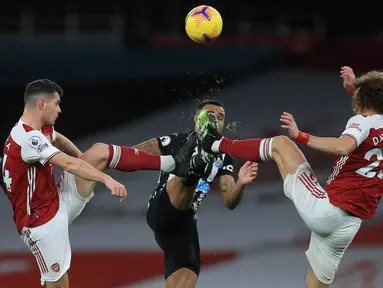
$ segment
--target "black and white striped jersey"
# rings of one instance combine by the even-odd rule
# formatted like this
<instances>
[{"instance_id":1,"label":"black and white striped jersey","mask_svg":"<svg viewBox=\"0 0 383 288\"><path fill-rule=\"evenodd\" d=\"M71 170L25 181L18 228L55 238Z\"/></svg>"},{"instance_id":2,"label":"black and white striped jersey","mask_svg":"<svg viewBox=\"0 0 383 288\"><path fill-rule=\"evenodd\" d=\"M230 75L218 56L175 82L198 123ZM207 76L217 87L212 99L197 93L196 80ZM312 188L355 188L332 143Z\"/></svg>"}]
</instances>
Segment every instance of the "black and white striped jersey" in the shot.
<instances>
[{"instance_id":1,"label":"black and white striped jersey","mask_svg":"<svg viewBox=\"0 0 383 288\"><path fill-rule=\"evenodd\" d=\"M223 153L221 159L213 163L207 164L208 166L205 171L205 173L199 181L197 185L194 197L192 209L196 212L199 206L210 190L212 184L214 180L224 175L233 175L233 161L231 156ZM188 137L193 131L189 131L187 132L177 133L169 135L162 136L157 138L159 143L159 147L162 155L170 155L174 153L183 146L186 142ZM158 185L150 198L154 198L158 192L166 186L167 182L175 176L173 174L165 172L160 172L158 180Z\"/></svg>"}]
</instances>

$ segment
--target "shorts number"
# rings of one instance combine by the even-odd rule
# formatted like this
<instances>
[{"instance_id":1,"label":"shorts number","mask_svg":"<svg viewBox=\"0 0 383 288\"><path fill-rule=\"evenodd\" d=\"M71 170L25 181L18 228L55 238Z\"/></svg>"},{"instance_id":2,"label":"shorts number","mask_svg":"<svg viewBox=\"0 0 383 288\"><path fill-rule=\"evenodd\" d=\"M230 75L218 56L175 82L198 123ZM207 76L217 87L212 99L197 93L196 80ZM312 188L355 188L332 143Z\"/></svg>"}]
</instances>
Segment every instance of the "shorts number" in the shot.
<instances>
[{"instance_id":1,"label":"shorts number","mask_svg":"<svg viewBox=\"0 0 383 288\"><path fill-rule=\"evenodd\" d=\"M382 150L378 148L375 148L370 150L366 153L364 157L366 160L371 161L371 158L375 155L377 159L373 162L367 166L361 168L355 171L358 174L364 177L371 178L378 177L379 179L383 179L383 172L380 170L379 172L371 171L374 169L378 167L383 159L383 154Z\"/></svg>"}]
</instances>

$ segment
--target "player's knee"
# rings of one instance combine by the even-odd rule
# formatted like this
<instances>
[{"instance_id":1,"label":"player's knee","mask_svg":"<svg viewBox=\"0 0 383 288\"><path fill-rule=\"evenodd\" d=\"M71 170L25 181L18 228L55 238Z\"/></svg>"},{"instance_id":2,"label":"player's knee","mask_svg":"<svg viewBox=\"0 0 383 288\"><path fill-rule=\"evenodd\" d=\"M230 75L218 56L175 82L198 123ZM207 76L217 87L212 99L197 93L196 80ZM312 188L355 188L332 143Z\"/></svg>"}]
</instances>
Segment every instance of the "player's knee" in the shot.
<instances>
[{"instance_id":1,"label":"player's knee","mask_svg":"<svg viewBox=\"0 0 383 288\"><path fill-rule=\"evenodd\" d=\"M97 156L103 160L108 161L109 157L109 145L108 145L104 143L96 143L94 144L93 144L92 148L91 148Z\"/></svg>"},{"instance_id":2,"label":"player's knee","mask_svg":"<svg viewBox=\"0 0 383 288\"><path fill-rule=\"evenodd\" d=\"M293 147L296 146L294 142L288 137L284 135L280 135L273 138L272 148L274 153L279 153L285 150L289 147Z\"/></svg>"}]
</instances>

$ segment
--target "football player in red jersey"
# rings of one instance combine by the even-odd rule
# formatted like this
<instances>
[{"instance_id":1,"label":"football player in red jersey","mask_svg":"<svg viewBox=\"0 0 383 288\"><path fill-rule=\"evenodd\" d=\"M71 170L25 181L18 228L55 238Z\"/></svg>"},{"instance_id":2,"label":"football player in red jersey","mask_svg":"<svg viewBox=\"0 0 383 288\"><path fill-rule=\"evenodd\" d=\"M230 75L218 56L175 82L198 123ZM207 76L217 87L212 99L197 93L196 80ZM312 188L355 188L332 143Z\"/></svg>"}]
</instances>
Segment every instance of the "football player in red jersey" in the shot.
<instances>
[{"instance_id":1,"label":"football player in red jersey","mask_svg":"<svg viewBox=\"0 0 383 288\"><path fill-rule=\"evenodd\" d=\"M311 288L329 287L344 253L358 231L363 219L368 220L373 217L383 193L383 73L374 71L365 74L355 80L355 75L350 67L342 67L341 72L345 87L352 96L352 102L355 115L349 119L343 132L339 138L313 136L299 130L291 114L284 112L281 116L282 128L287 129L291 137L296 143L338 156L333 166L332 173L328 178L324 188L319 184L315 175L302 152L292 140L285 136L263 139L231 140L221 136L219 132L214 129L215 117L206 113L200 114L197 122L198 134L203 149L209 153L226 153L249 161L276 162L284 183L284 194L291 199L304 222L311 231L311 239L306 255L311 267L307 275L306 287Z\"/></svg>"},{"instance_id":2,"label":"football player in red jersey","mask_svg":"<svg viewBox=\"0 0 383 288\"><path fill-rule=\"evenodd\" d=\"M61 111L60 104L63 93L62 87L47 79L41 79L28 84L24 97L25 106L24 111L20 119L12 129L4 146L4 154L2 162L2 176L6 193L13 207L15 221L18 232L35 257L41 273L41 283L49 287L68 288L69 284L67 272L70 266L71 258L71 251L68 230L68 226L82 211L87 203L93 196L93 189L97 182L101 182L110 190L112 195L121 197L121 201L125 199L127 192L124 186L106 174L102 172L108 168L116 169L121 171L152 170L160 170L174 173L181 176L186 175L194 148L195 139L186 142L179 152L171 156L164 156L154 155L125 146L109 145L101 143L94 144L90 149L83 153L67 138L54 130L53 126ZM55 183L53 165L60 167L64 170L57 184Z\"/></svg>"}]
</instances>

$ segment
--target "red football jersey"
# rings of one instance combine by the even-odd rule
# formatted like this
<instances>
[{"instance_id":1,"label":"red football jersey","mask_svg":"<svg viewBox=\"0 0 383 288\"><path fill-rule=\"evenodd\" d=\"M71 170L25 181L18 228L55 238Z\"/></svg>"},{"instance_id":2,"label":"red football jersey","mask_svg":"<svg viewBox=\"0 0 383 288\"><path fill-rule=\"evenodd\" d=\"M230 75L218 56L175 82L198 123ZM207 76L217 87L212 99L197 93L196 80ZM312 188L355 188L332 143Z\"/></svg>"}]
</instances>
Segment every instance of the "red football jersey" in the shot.
<instances>
[{"instance_id":1,"label":"red football jersey","mask_svg":"<svg viewBox=\"0 0 383 288\"><path fill-rule=\"evenodd\" d=\"M42 225L54 217L59 207L59 198L55 182L53 166L47 162L60 151L51 144L55 139L55 132L53 127L43 127L41 131L35 130L20 120L13 128L5 143L2 171L3 175L5 190L10 201L13 207L15 223L20 234L24 226L31 228Z\"/></svg>"},{"instance_id":2,"label":"red football jersey","mask_svg":"<svg viewBox=\"0 0 383 288\"><path fill-rule=\"evenodd\" d=\"M349 120L342 135L349 135L356 141L357 147L353 152L346 156L338 157L335 162L332 169L332 174L328 177L325 189L327 192L331 203L361 218L369 220L375 215L378 204L383 194L383 133L383 115L374 115L365 117L360 115L356 115Z\"/></svg>"}]
</instances>

